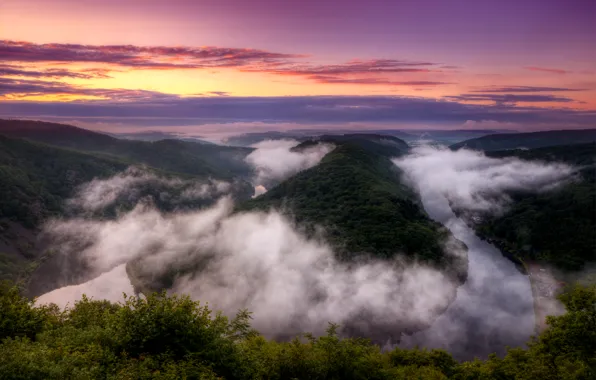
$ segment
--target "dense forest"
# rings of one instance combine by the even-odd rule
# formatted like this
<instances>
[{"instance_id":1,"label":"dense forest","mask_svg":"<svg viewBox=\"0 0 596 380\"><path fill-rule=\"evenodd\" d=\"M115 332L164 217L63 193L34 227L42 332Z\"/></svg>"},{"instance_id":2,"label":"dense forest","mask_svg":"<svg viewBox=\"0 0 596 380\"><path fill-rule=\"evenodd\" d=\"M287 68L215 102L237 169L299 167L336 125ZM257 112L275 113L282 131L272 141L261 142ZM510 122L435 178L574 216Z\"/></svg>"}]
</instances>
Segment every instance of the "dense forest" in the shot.
<instances>
[{"instance_id":1,"label":"dense forest","mask_svg":"<svg viewBox=\"0 0 596 380\"><path fill-rule=\"evenodd\" d=\"M119 161L100 158L85 154L15 139L10 139L0 135L0 278L13 279L33 269L28 265L41 257L37 246L36 229L46 218L62 214L65 200L72 195L74 187L98 177L106 177L126 169L128 165Z\"/></svg>"},{"instance_id":2,"label":"dense forest","mask_svg":"<svg viewBox=\"0 0 596 380\"><path fill-rule=\"evenodd\" d=\"M548 328L529 343L527 349L510 349L503 359L494 355L485 361L456 362L448 352L442 350L394 349L385 352L365 338L341 338L341 326L330 324L326 336L315 337L306 333L290 341L278 342L266 339L250 327L250 313L242 310L231 320L188 298L155 293L146 298L129 297L118 303L82 299L63 313L53 306L35 307L33 302L20 296L17 288L2 283L0 290L0 378L13 380L86 379L396 379L529 380L590 379L596 378L596 288L574 287L559 297L567 309L567 314L548 318Z\"/></svg>"},{"instance_id":3,"label":"dense forest","mask_svg":"<svg viewBox=\"0 0 596 380\"><path fill-rule=\"evenodd\" d=\"M521 192L512 194L513 203L504 214L486 218L477 228L478 235L492 240L505 250L524 260L528 259L554 265L557 268L568 271L581 270L587 262L596 262L596 143L561 146L527 150L514 150L488 153L492 157L517 157L527 160L532 160L566 162L580 169L575 178L552 191L535 193L525 193Z\"/></svg>"},{"instance_id":4,"label":"dense forest","mask_svg":"<svg viewBox=\"0 0 596 380\"><path fill-rule=\"evenodd\" d=\"M465 280L467 273L467 260L446 253L444 244L450 236L448 230L430 219L423 210L414 191L403 183L400 171L388 158L405 153L408 147L402 140L387 136L357 134L340 136L324 136L303 142L291 149L297 151L322 142L335 144L335 149L324 157L318 165L292 176L259 197L237 204L235 212L279 210L290 218L308 236L320 238L331 244L338 258L347 261L367 260L371 257L386 259L396 258L427 263L439 268L460 283ZM202 263L184 268L174 268L157 273L145 269L144 258L140 257L127 263L127 272L135 288L144 293L168 289L178 276L199 271ZM465 250L464 245L456 241L460 249Z\"/></svg>"},{"instance_id":5,"label":"dense forest","mask_svg":"<svg viewBox=\"0 0 596 380\"><path fill-rule=\"evenodd\" d=\"M403 153L407 146L400 139L387 137L385 143L379 143L372 138L338 137L320 139L333 142L338 146L316 166L300 173L271 189L266 194L239 206L240 210L264 210L275 208L283 210L313 234L317 226L324 227L326 239L331 242L342 256L356 256L367 253L386 258L400 254L426 262L436 263L443 267L451 266L450 257L445 255L441 244L448 236L447 231L428 217L422 209L415 193L403 183L399 170L388 158ZM313 143L308 141L294 148L298 149Z\"/></svg>"},{"instance_id":6,"label":"dense forest","mask_svg":"<svg viewBox=\"0 0 596 380\"><path fill-rule=\"evenodd\" d=\"M37 237L41 224L49 218L62 216L74 210L66 209L66 203L75 193L79 186L94 179L107 178L126 171L131 166L141 167L143 172L151 173L158 178L165 178L173 181L203 182L209 179L226 180L233 184L229 191L239 199L249 199L254 190L250 183L231 174L237 171L248 177L251 169L240 159L251 150L241 148L230 152L227 148L182 141L169 140L150 142L119 140L109 136L66 125L28 121L0 120L0 279L26 279L45 256L45 249ZM150 196L161 211L204 207L213 200L183 199L172 192L180 193L185 189L179 185L177 189L165 188L164 183L156 180L134 189L137 195L134 199L122 197L114 205L94 217L114 217L118 210L131 209L141 197ZM212 156L219 166L215 168L199 156Z\"/></svg>"},{"instance_id":7,"label":"dense forest","mask_svg":"<svg viewBox=\"0 0 596 380\"><path fill-rule=\"evenodd\" d=\"M463 148L487 151L493 151L515 149L529 149L553 146L578 144L596 142L596 129L587 129L585 130L567 130L545 131L526 133L509 133L493 134L463 141L451 145L451 149L458 149Z\"/></svg>"},{"instance_id":8,"label":"dense forest","mask_svg":"<svg viewBox=\"0 0 596 380\"><path fill-rule=\"evenodd\" d=\"M210 176L229 180L236 176L247 177L251 175L250 168L242 159L252 151L252 148L232 147L210 144L205 144L179 140L139 141L119 139L103 134L68 125L26 120L0 120L0 134L15 138L21 138L66 148L99 154L137 164L142 164L166 171L181 173L205 177Z\"/></svg>"}]
</instances>

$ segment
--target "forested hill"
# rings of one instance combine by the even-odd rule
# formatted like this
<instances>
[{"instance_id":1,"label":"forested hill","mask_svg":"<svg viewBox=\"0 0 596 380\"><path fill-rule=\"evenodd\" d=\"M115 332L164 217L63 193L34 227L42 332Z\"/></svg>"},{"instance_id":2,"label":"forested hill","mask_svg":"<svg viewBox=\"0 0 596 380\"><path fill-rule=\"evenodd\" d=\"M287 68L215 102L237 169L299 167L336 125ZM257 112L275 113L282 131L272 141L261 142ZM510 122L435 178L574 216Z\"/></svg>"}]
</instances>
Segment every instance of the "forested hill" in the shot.
<instances>
[{"instance_id":1,"label":"forested hill","mask_svg":"<svg viewBox=\"0 0 596 380\"><path fill-rule=\"evenodd\" d=\"M249 177L252 173L249 167L242 159L252 151L252 148L232 147L175 140L139 141L119 139L103 134L68 125L26 120L0 120L0 134L15 138L21 138L52 145L123 159L136 164L140 163L167 171L203 176L213 176L224 179L231 179L237 176Z\"/></svg>"},{"instance_id":2,"label":"forested hill","mask_svg":"<svg viewBox=\"0 0 596 380\"><path fill-rule=\"evenodd\" d=\"M276 186L263 195L240 206L241 210L278 208L283 210L296 219L299 224L311 229L318 225L324 227L327 239L332 242L338 252L345 258L364 253L386 258L400 255L438 264L444 267L451 265L440 244L447 236L447 231L426 216L414 192L402 183L399 169L388 158L397 155L399 150L390 155L386 147L393 149L396 138L390 138L390 145L384 146L367 137L349 137L338 139L334 136L324 141L333 141L338 146L316 166L300 173Z\"/></svg>"},{"instance_id":3,"label":"forested hill","mask_svg":"<svg viewBox=\"0 0 596 380\"><path fill-rule=\"evenodd\" d=\"M36 243L36 227L48 217L59 215L62 211L64 202L77 186L98 177L107 177L126 169L128 164L121 162L17 139L11 139L0 135L0 279L5 278L15 279L28 269L28 265L41 256Z\"/></svg>"},{"instance_id":4,"label":"forested hill","mask_svg":"<svg viewBox=\"0 0 596 380\"><path fill-rule=\"evenodd\" d=\"M529 149L561 145L566 145L588 143L596 141L596 129L588 129L584 130L567 130L545 131L526 133L513 133L493 134L464 141L451 145L451 149L458 149L465 148L477 150L492 151L515 149Z\"/></svg>"},{"instance_id":5,"label":"forested hill","mask_svg":"<svg viewBox=\"0 0 596 380\"><path fill-rule=\"evenodd\" d=\"M8 138L0 134L0 279L5 278L15 279L28 277L33 267L29 266L44 256L44 247L38 245L38 227L48 218L64 215L66 201L73 196L78 186L97 178L107 178L123 172L132 165L143 164L115 156L93 154L19 139ZM170 210L181 208L197 208L209 204L210 199L186 199L173 203L162 197L163 194L173 194L184 191L182 187L164 189L161 182L156 180L141 188L134 189L138 197L151 196L159 209ZM146 166L145 171L152 173L160 178L170 178L175 179L183 184L203 183L208 177L168 172ZM249 198L254 190L248 182L234 181L231 190L234 195L241 199ZM117 208L131 208L135 203L125 196L104 212L114 215ZM49 278L57 277L56 273L48 273ZM210 175L209 178L222 179Z\"/></svg>"},{"instance_id":6,"label":"forested hill","mask_svg":"<svg viewBox=\"0 0 596 380\"><path fill-rule=\"evenodd\" d=\"M330 326L327 335L319 337L305 334L287 342L268 340L250 327L250 313L241 312L231 320L201 304L184 297L151 295L146 298L131 297L121 303L83 299L65 313L50 307L37 307L29 300L19 296L17 288L0 285L0 378L38 380L85 379L176 379L283 380L288 379L353 380L435 379L472 380L594 379L596 375L596 288L574 288L560 297L568 313L548 318L549 328L527 344L527 349L509 349L505 357L492 356L485 360L458 362L445 350L394 349L384 350L363 338L341 339L334 324Z\"/></svg>"},{"instance_id":7,"label":"forested hill","mask_svg":"<svg viewBox=\"0 0 596 380\"><path fill-rule=\"evenodd\" d=\"M519 150L488 153L494 157L507 157L514 156L528 160L554 161L565 162L580 168L576 179L552 191L537 193L521 193L511 194L514 201L506 213L500 216L485 219L477 228L479 234L494 241L502 248L525 260L532 260L553 265L558 268L567 271L576 271L584 268L587 263L596 262L596 143L553 147L528 150Z\"/></svg>"},{"instance_id":8,"label":"forested hill","mask_svg":"<svg viewBox=\"0 0 596 380\"><path fill-rule=\"evenodd\" d=\"M321 142L339 145L349 145L363 149L371 154L380 155L388 157L397 157L409 151L410 147L406 142L399 138L392 136L368 133L351 133L353 134L333 135L324 135L307 139L292 149L298 151L307 147Z\"/></svg>"},{"instance_id":9,"label":"forested hill","mask_svg":"<svg viewBox=\"0 0 596 380\"><path fill-rule=\"evenodd\" d=\"M59 213L62 207L62 202L72 194L74 188L78 185L98 177L106 177L124 170L129 166L126 162L99 157L75 151L67 150L18 139L11 139L0 135L0 218L8 218L29 227L33 227L46 217Z\"/></svg>"}]
</instances>

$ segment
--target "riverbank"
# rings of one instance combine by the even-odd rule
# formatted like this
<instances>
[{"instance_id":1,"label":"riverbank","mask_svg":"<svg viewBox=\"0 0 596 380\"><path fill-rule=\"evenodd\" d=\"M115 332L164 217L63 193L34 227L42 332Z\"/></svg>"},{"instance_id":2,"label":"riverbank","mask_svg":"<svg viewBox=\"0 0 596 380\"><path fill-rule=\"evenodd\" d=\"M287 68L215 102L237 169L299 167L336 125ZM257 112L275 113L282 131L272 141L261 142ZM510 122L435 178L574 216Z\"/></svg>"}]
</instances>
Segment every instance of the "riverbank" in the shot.
<instances>
[{"instance_id":1,"label":"riverbank","mask_svg":"<svg viewBox=\"0 0 596 380\"><path fill-rule=\"evenodd\" d=\"M523 274L529 277L532 293L535 318L535 334L541 333L547 326L546 321L546 317L550 315L558 315L563 311L563 307L557 297L561 292L566 283L559 281L552 270L536 261L520 258L519 254L504 241L488 238L478 233L479 238L490 243L499 249L503 256L515 264L516 268ZM468 222L468 225L475 230L474 225Z\"/></svg>"},{"instance_id":2,"label":"riverbank","mask_svg":"<svg viewBox=\"0 0 596 380\"><path fill-rule=\"evenodd\" d=\"M557 297L564 285L562 282L556 280L555 275L546 267L535 261L522 259L513 247L505 241L489 238L478 231L477 227L482 221L482 216L455 211L453 212L475 233L478 238L492 245L498 249L502 256L514 264L516 269L522 274L528 276L530 283L534 314L534 333L538 334L543 331L547 327L546 318L549 315L553 315L560 314L562 307Z\"/></svg>"},{"instance_id":3,"label":"riverbank","mask_svg":"<svg viewBox=\"0 0 596 380\"><path fill-rule=\"evenodd\" d=\"M529 275L534 301L535 321L535 331L537 335L545 330L547 326L546 321L546 317L550 315L559 315L563 310L563 305L558 301L557 297L564 286L563 282L558 281L552 271L537 262L529 261L525 261L525 267Z\"/></svg>"}]
</instances>

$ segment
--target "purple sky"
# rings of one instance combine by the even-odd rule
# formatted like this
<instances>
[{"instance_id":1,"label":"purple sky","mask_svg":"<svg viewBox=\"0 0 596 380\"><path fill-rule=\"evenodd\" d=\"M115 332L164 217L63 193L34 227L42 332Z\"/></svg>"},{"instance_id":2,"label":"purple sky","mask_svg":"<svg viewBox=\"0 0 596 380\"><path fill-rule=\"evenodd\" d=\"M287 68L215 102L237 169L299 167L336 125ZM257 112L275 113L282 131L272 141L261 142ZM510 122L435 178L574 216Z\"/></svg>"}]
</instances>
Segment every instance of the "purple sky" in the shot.
<instances>
[{"instance_id":1,"label":"purple sky","mask_svg":"<svg viewBox=\"0 0 596 380\"><path fill-rule=\"evenodd\" d=\"M358 0L329 1L319 0L200 0L141 1L5 0L0 11L0 74L0 116L85 120L86 126L101 128L142 128L141 118L162 119L162 127L174 128L176 118L185 118L184 127L209 123L347 123L346 114L315 118L310 110L331 99L339 110L345 97L362 96L361 103L377 107L380 98L395 99L382 119L355 113L353 122L402 127L427 126L456 127L472 124L514 126L518 129L586 128L596 127L596 0L507 0L495 1L449 0ZM235 100L226 98L262 98L254 112L238 108ZM124 115L139 121L132 124L113 120ZM271 109L286 110L284 115L261 108L273 102ZM404 105L419 107L404 116ZM204 97L218 97L207 102L213 109L206 109ZM445 103L457 110L445 113ZM159 104L163 112L155 116L155 106Z\"/></svg>"}]
</instances>

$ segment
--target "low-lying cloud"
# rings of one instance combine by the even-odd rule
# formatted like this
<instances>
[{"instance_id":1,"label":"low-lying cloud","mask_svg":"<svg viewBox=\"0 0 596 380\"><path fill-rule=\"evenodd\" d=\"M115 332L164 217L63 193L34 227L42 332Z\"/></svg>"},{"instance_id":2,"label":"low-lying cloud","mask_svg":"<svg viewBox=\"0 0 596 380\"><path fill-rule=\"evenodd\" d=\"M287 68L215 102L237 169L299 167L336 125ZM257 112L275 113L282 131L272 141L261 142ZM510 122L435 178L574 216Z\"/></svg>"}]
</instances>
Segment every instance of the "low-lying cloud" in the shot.
<instances>
[{"instance_id":1,"label":"low-lying cloud","mask_svg":"<svg viewBox=\"0 0 596 380\"><path fill-rule=\"evenodd\" d=\"M255 186L268 187L272 184L277 183L301 171L312 167L318 164L324 156L333 150L334 146L330 144L321 143L298 150L291 149L300 144L297 140L283 139L281 140L266 140L253 145L256 149L245 158L246 162L254 168L255 174L254 182Z\"/></svg>"},{"instance_id":2,"label":"low-lying cloud","mask_svg":"<svg viewBox=\"0 0 596 380\"><path fill-rule=\"evenodd\" d=\"M253 312L253 326L269 337L286 338L305 331L322 334L330 321L342 324L347 333L369 336L379 341L398 338L404 329L429 325L454 297L457 286L447 275L434 268L416 263L377 261L350 264L337 261L330 246L320 239L306 237L291 221L276 211L232 214L233 202L226 196L210 209L165 214L146 204L140 204L133 210L113 220L92 220L80 218L58 221L49 225L45 233L54 235L60 243L53 248L63 255L75 250L95 278L93 282L59 289L40 297L39 302L55 302L61 305L72 304L93 285L93 297L113 300L118 291L131 291L125 273L120 268L127 263L132 282L137 285L148 279L155 282L176 272L169 288L171 292L188 294L229 315L235 314L239 309L246 308ZM464 255L460 250L449 254Z\"/></svg>"},{"instance_id":3,"label":"low-lying cloud","mask_svg":"<svg viewBox=\"0 0 596 380\"><path fill-rule=\"evenodd\" d=\"M531 286L528 276L524 275L492 245L478 238L470 227L453 213L453 209L483 215L502 212L508 205L510 200L506 193L512 191L548 191L569 178L575 169L563 164L522 161L516 158L490 158L479 152L465 150L453 151L436 147L423 146L412 149L412 153L393 162L404 171L406 179L419 191L425 209L432 218L446 226L456 238L464 242L468 248L468 280L458 291L457 299L436 321L430 329L405 337L401 344L405 347L417 346L448 349L457 359L470 359L476 356L485 357L494 352L504 354L506 346L516 347L523 346L535 332L537 318L542 318L545 314L535 315ZM555 300L540 299L540 307L551 312L561 309Z\"/></svg>"},{"instance_id":4,"label":"low-lying cloud","mask_svg":"<svg viewBox=\"0 0 596 380\"><path fill-rule=\"evenodd\" d=\"M145 188L159 193L160 200L166 200L175 196L177 202L203 200L220 196L229 192L233 186L228 182L212 179L200 180L185 180L178 178L167 178L137 167L131 167L124 172L109 178L95 179L79 187L74 197L67 202L68 206L90 212L94 212L103 209L123 200L136 203L143 194Z\"/></svg>"},{"instance_id":5,"label":"low-lying cloud","mask_svg":"<svg viewBox=\"0 0 596 380\"><path fill-rule=\"evenodd\" d=\"M411 154L394 161L406 174L411 183L418 189L422 196L427 195L443 197L449 200L455 208L472 211L495 212L501 211L510 200L506 192L517 191L546 191L566 180L574 173L575 169L565 164L559 163L551 163L547 164L536 161L524 161L514 157L504 158L490 158L480 152L463 149L455 151L447 149L428 146L421 146L413 149Z\"/></svg>"}]
</instances>

